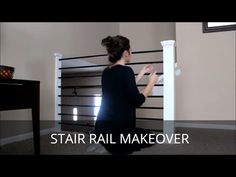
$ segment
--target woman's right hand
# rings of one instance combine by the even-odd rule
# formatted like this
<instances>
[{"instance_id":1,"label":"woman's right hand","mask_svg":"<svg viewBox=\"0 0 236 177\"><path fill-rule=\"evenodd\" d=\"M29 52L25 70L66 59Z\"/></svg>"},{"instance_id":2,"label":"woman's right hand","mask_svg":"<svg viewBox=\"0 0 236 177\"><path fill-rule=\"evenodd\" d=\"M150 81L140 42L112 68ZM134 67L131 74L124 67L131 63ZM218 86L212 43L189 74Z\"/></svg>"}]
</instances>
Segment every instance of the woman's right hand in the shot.
<instances>
[{"instance_id":1,"label":"woman's right hand","mask_svg":"<svg viewBox=\"0 0 236 177\"><path fill-rule=\"evenodd\" d=\"M158 76L156 74L157 71L153 71L155 72L150 73L149 78L149 82L148 83L153 85L156 84L157 80L158 80Z\"/></svg>"}]
</instances>

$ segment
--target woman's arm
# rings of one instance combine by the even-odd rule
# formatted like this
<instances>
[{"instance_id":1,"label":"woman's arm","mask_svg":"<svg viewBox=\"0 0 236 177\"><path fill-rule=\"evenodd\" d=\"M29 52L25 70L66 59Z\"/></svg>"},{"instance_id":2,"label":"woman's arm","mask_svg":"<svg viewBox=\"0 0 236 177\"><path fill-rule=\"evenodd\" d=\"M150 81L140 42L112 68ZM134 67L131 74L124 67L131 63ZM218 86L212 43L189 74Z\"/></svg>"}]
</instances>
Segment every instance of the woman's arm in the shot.
<instances>
[{"instance_id":1,"label":"woman's arm","mask_svg":"<svg viewBox=\"0 0 236 177\"><path fill-rule=\"evenodd\" d=\"M149 94L153 88L157 80L157 78L156 71L149 76L149 81L147 85L141 93L138 89L135 82L135 78L133 70L131 68L127 67L126 73L124 77L125 83L124 82L125 87L127 90L127 100L129 100L134 103L135 107L138 107L142 105L145 100L145 99Z\"/></svg>"},{"instance_id":2,"label":"woman's arm","mask_svg":"<svg viewBox=\"0 0 236 177\"><path fill-rule=\"evenodd\" d=\"M136 77L136 83L138 83L144 75L146 73L144 69L142 69Z\"/></svg>"},{"instance_id":3,"label":"woman's arm","mask_svg":"<svg viewBox=\"0 0 236 177\"><path fill-rule=\"evenodd\" d=\"M158 76L156 75L156 71L152 73L151 73L149 77L149 81L147 85L141 93L144 93L142 94L146 97L148 97L148 96L153 88L158 79Z\"/></svg>"},{"instance_id":4,"label":"woman's arm","mask_svg":"<svg viewBox=\"0 0 236 177\"><path fill-rule=\"evenodd\" d=\"M124 73L124 88L126 89L127 95L127 101L132 102L136 108L142 105L145 101L145 96L140 92L139 91L136 84L135 80L135 76L133 71L132 68L128 67L124 68L126 69Z\"/></svg>"},{"instance_id":5,"label":"woman's arm","mask_svg":"<svg viewBox=\"0 0 236 177\"><path fill-rule=\"evenodd\" d=\"M136 80L136 84L140 81L145 74L145 73L149 73L153 72L154 69L152 65L150 64L145 66L144 66L137 76L136 75L136 79L134 80Z\"/></svg>"}]
</instances>

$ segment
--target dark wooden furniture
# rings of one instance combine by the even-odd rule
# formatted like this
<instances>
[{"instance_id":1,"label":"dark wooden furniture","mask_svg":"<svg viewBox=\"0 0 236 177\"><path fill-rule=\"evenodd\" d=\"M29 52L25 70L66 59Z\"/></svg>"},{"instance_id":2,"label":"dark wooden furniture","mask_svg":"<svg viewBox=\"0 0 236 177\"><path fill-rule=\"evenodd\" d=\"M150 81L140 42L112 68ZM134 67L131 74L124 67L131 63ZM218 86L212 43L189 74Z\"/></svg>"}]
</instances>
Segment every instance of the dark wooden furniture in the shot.
<instances>
[{"instance_id":1,"label":"dark wooden furniture","mask_svg":"<svg viewBox=\"0 0 236 177\"><path fill-rule=\"evenodd\" d=\"M40 114L39 110L40 96L40 82L38 81L25 80L9 79L0 79L0 111L7 110L23 109L30 108L32 109L32 114L33 134L34 148L34 152L36 155L40 154Z\"/></svg>"}]
</instances>

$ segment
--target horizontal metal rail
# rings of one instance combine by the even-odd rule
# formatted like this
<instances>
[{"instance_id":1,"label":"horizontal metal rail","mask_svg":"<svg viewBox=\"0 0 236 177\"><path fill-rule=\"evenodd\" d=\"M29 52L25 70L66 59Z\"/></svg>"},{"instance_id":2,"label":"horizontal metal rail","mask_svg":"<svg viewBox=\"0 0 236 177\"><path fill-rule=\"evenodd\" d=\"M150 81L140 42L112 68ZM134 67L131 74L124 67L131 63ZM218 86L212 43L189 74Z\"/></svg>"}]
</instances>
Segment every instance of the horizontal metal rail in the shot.
<instances>
[{"instance_id":1,"label":"horizontal metal rail","mask_svg":"<svg viewBox=\"0 0 236 177\"><path fill-rule=\"evenodd\" d=\"M109 65L107 64L98 64L96 65L91 65L79 66L67 67L63 67L59 68L59 70L72 69L88 68L100 67L104 67ZM161 64L164 62L162 61L153 61L149 62L143 62L129 63L125 65L131 65L146 64Z\"/></svg>"},{"instance_id":2,"label":"horizontal metal rail","mask_svg":"<svg viewBox=\"0 0 236 177\"><path fill-rule=\"evenodd\" d=\"M59 59L59 61L70 60L80 59L89 58L93 58L98 57L109 56L106 54L100 54L96 55L89 55L85 56L73 57L63 58ZM163 52L163 50L148 50L146 51L135 51L130 53L135 54L151 53L154 53Z\"/></svg>"},{"instance_id":3,"label":"horizontal metal rail","mask_svg":"<svg viewBox=\"0 0 236 177\"><path fill-rule=\"evenodd\" d=\"M65 89L74 89L89 88L100 88L103 86L99 85L83 85L85 86L79 85L76 85L72 86L58 86L58 88ZM148 85L146 84L139 84L136 86L140 87L144 87ZM162 86L165 84L156 84L153 86Z\"/></svg>"},{"instance_id":4,"label":"horizontal metal rail","mask_svg":"<svg viewBox=\"0 0 236 177\"><path fill-rule=\"evenodd\" d=\"M63 107L101 107L97 105L84 105L70 104L58 104L58 106ZM141 107L137 107L137 109L163 109L163 107L154 107L145 106Z\"/></svg>"},{"instance_id":5,"label":"horizontal metal rail","mask_svg":"<svg viewBox=\"0 0 236 177\"><path fill-rule=\"evenodd\" d=\"M86 115L82 114L76 114L62 113L58 113L58 115L62 115L63 117L63 115L68 116L66 115L70 116L74 116L87 117L96 117L96 115L88 115L84 114Z\"/></svg>"},{"instance_id":6,"label":"horizontal metal rail","mask_svg":"<svg viewBox=\"0 0 236 177\"><path fill-rule=\"evenodd\" d=\"M102 97L101 93L100 95L98 94L92 94L90 95L58 95L58 97ZM150 98L163 98L163 95L149 95L151 96L147 96Z\"/></svg>"},{"instance_id":7,"label":"horizontal metal rail","mask_svg":"<svg viewBox=\"0 0 236 177\"><path fill-rule=\"evenodd\" d=\"M65 75L57 78L60 79L67 79L76 78L91 77L100 77L103 75L101 74L96 74L92 75ZM162 75L164 73L162 72L159 72L155 74L159 75ZM135 76L139 74L137 73L135 73ZM149 75L147 72L145 75Z\"/></svg>"}]
</instances>

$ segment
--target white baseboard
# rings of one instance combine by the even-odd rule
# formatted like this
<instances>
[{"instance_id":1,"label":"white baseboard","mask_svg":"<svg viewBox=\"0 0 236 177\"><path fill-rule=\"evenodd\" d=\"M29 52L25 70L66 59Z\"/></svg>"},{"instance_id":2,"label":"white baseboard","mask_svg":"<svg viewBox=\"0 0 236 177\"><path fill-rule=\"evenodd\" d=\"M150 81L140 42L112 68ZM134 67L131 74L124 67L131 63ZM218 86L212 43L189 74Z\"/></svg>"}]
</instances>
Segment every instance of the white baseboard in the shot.
<instances>
[{"instance_id":1,"label":"white baseboard","mask_svg":"<svg viewBox=\"0 0 236 177\"><path fill-rule=\"evenodd\" d=\"M33 138L33 132L29 132L27 133L21 134L14 136L9 137L0 139L0 146L1 146L12 143L25 140ZM40 131L40 135L44 135L54 132L58 132L59 128L58 130L58 127L52 127L54 128L44 129Z\"/></svg>"},{"instance_id":2,"label":"white baseboard","mask_svg":"<svg viewBox=\"0 0 236 177\"><path fill-rule=\"evenodd\" d=\"M231 130L236 130L236 125L226 125L214 124L194 123L183 123L185 122L180 123L176 122L178 123L175 123L175 127L179 127L194 128L201 128L212 129L216 129Z\"/></svg>"}]
</instances>

